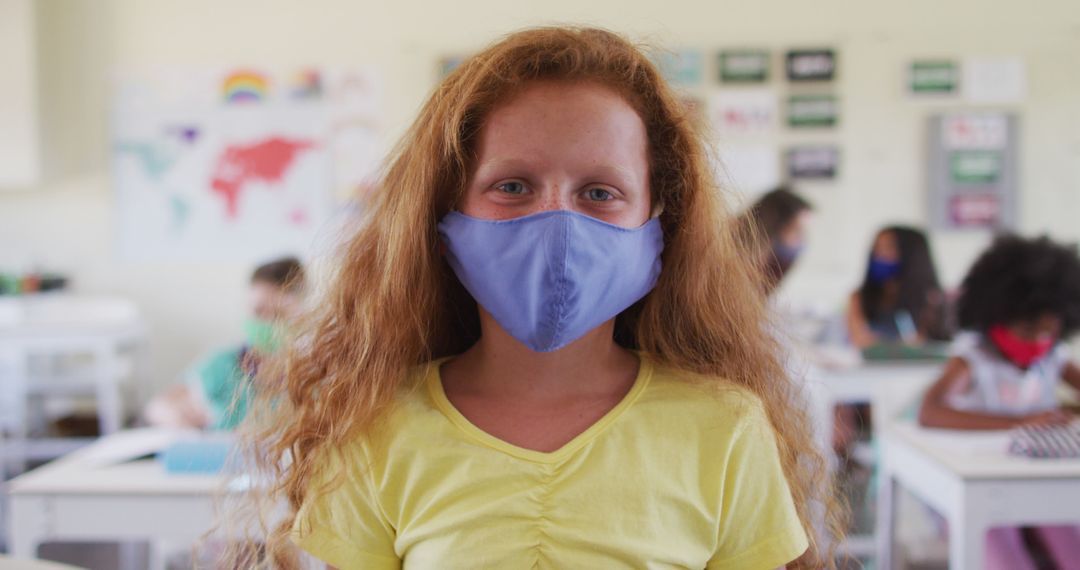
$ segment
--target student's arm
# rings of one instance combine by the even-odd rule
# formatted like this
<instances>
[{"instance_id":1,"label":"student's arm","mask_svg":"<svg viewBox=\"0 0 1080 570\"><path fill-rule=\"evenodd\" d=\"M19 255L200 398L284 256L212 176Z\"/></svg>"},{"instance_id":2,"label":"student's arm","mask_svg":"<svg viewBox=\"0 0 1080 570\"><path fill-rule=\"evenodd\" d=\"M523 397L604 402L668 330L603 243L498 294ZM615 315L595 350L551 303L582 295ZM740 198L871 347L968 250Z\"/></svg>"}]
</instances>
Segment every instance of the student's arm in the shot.
<instances>
[{"instance_id":1,"label":"student's arm","mask_svg":"<svg viewBox=\"0 0 1080 570\"><path fill-rule=\"evenodd\" d=\"M848 331L851 342L856 348L863 349L875 344L879 341L876 336L870 328L862 309L857 291L850 296L846 318Z\"/></svg>"},{"instance_id":2,"label":"student's arm","mask_svg":"<svg viewBox=\"0 0 1080 570\"><path fill-rule=\"evenodd\" d=\"M942 291L935 289L927 292L927 302L919 316L918 327L920 342L924 342L928 340L941 340L948 339L951 335L949 329L946 294Z\"/></svg>"},{"instance_id":3,"label":"student's arm","mask_svg":"<svg viewBox=\"0 0 1080 570\"><path fill-rule=\"evenodd\" d=\"M161 427L180 428L192 428L205 429L209 422L209 413L202 401L185 385L176 385L170 387L149 402L143 416L150 425Z\"/></svg>"},{"instance_id":4,"label":"student's arm","mask_svg":"<svg viewBox=\"0 0 1080 570\"><path fill-rule=\"evenodd\" d=\"M1062 372L1062 379L1068 384L1076 390L1080 390L1080 368L1074 362L1067 362Z\"/></svg>"},{"instance_id":5,"label":"student's arm","mask_svg":"<svg viewBox=\"0 0 1080 570\"><path fill-rule=\"evenodd\" d=\"M947 363L941 377L928 391L923 399L918 418L920 425L927 427L966 430L1002 430L1026 424L1057 424L1067 420L1063 411L1057 409L1026 416L1005 416L956 410L947 405L946 400L949 395L966 391L971 387L970 370L966 361L958 357L953 357Z\"/></svg>"}]
</instances>

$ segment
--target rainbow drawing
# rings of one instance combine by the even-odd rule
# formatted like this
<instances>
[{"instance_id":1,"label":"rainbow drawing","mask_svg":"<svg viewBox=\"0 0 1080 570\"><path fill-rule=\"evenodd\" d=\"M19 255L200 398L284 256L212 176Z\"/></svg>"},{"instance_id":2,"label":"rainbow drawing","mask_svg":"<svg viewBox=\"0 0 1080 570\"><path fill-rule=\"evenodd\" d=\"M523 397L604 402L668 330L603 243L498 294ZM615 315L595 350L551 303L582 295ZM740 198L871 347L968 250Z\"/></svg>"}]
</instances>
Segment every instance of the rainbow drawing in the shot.
<instances>
[{"instance_id":1,"label":"rainbow drawing","mask_svg":"<svg viewBox=\"0 0 1080 570\"><path fill-rule=\"evenodd\" d=\"M264 74L249 70L238 70L228 75L223 84L223 96L226 103L238 103L259 102L266 98L269 88L269 82Z\"/></svg>"}]
</instances>

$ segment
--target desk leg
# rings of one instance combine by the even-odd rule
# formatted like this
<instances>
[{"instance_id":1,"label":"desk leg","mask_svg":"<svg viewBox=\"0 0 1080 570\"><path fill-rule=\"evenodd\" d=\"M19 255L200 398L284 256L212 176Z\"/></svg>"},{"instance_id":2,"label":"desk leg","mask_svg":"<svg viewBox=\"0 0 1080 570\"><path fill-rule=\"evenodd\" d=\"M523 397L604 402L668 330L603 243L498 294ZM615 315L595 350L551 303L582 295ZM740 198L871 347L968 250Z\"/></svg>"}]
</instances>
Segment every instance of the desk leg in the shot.
<instances>
[{"instance_id":1,"label":"desk leg","mask_svg":"<svg viewBox=\"0 0 1080 570\"><path fill-rule=\"evenodd\" d=\"M162 545L156 540L150 540L148 547L148 570L165 570L167 563L167 555Z\"/></svg>"},{"instance_id":2,"label":"desk leg","mask_svg":"<svg viewBox=\"0 0 1080 570\"><path fill-rule=\"evenodd\" d=\"M102 435L108 435L117 431L121 428L123 412L120 391L120 381L117 360L117 348L113 343L105 342L97 350L95 356L98 376L97 380L96 393L100 418L100 428Z\"/></svg>"},{"instance_id":3,"label":"desk leg","mask_svg":"<svg viewBox=\"0 0 1080 570\"><path fill-rule=\"evenodd\" d=\"M48 538L48 530L51 525L51 503L46 499L14 496L10 498L10 517L8 521L10 554L15 558L34 559L38 558L38 546Z\"/></svg>"},{"instance_id":4,"label":"desk leg","mask_svg":"<svg viewBox=\"0 0 1080 570\"><path fill-rule=\"evenodd\" d=\"M129 539L118 544L118 565L120 570L139 570L145 563L143 556L142 543L133 541ZM149 547L152 552L152 543Z\"/></svg>"},{"instance_id":5,"label":"desk leg","mask_svg":"<svg viewBox=\"0 0 1080 570\"><path fill-rule=\"evenodd\" d=\"M181 551L184 547L184 543L168 539L155 539L150 541L149 546L149 565L148 570L166 570L170 557ZM200 567L197 560L192 559L191 563L193 567Z\"/></svg>"},{"instance_id":6,"label":"desk leg","mask_svg":"<svg viewBox=\"0 0 1080 570\"><path fill-rule=\"evenodd\" d=\"M985 565L984 557L987 537L986 517L983 512L983 505L977 504L977 497L972 497L965 491L966 497L962 499L952 515L947 515L949 527L949 570L956 570L983 569Z\"/></svg>"},{"instance_id":7,"label":"desk leg","mask_svg":"<svg viewBox=\"0 0 1080 570\"><path fill-rule=\"evenodd\" d=\"M10 355L13 371L13 375L8 381L12 408L6 412L10 415L8 420L11 431L7 436L5 453L12 463L5 465L5 469L13 468L15 473L25 472L27 468L27 457L28 419L26 410L29 406L28 388L29 378L29 361L28 348L18 343L12 343Z\"/></svg>"},{"instance_id":8,"label":"desk leg","mask_svg":"<svg viewBox=\"0 0 1080 570\"><path fill-rule=\"evenodd\" d=\"M895 537L895 508L898 485L893 475L883 461L879 477L877 504L877 514L875 524L875 530L877 545L876 567L882 570L891 570L894 566L894 552L893 548Z\"/></svg>"}]
</instances>

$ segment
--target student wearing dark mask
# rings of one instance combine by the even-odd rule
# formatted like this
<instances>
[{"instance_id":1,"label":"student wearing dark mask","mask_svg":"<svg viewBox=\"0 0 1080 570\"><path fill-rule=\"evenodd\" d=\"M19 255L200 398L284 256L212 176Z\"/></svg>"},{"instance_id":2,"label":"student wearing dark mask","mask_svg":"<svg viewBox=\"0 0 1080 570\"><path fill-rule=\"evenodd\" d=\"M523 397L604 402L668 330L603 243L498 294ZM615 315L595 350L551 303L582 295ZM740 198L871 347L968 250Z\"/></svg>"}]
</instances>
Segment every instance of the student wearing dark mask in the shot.
<instances>
[{"instance_id":1,"label":"student wearing dark mask","mask_svg":"<svg viewBox=\"0 0 1080 570\"><path fill-rule=\"evenodd\" d=\"M806 229L812 208L809 203L786 187L780 187L761 196L742 216L740 220L745 238L752 251L758 252L765 291L770 294L774 291L805 249L806 239Z\"/></svg>"},{"instance_id":2,"label":"student wearing dark mask","mask_svg":"<svg viewBox=\"0 0 1080 570\"><path fill-rule=\"evenodd\" d=\"M944 308L944 297L933 262L928 240L922 231L906 226L890 226L880 231L875 238L862 285L851 296L847 316L848 331L851 342L859 349L880 343L899 343L916 344L929 340L944 340L949 337Z\"/></svg>"}]
</instances>

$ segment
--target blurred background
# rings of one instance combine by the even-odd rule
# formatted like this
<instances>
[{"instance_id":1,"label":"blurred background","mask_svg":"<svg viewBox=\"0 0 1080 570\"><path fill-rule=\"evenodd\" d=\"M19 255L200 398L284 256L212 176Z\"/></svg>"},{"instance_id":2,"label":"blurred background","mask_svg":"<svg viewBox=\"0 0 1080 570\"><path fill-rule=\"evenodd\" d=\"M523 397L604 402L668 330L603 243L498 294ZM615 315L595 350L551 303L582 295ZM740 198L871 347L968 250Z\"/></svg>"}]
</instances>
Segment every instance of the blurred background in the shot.
<instances>
[{"instance_id":1,"label":"blurred background","mask_svg":"<svg viewBox=\"0 0 1080 570\"><path fill-rule=\"evenodd\" d=\"M840 315L867 272L867 258L878 229L894 223L926 229L943 290L954 291L973 260L1000 230L1045 235L1069 244L1080 239L1080 9L1076 1L924 0L885 3L849 0L713 2L627 0L463 1L455 2L310 0L0 0L0 343L7 342L7 370L58 376L66 367L95 366L90 355L66 364L23 362L15 351L39 318L52 347L70 330L116 330L116 348L134 355L119 396L87 390L112 406L91 435L134 425L150 398L180 381L205 354L245 337L244 320L252 311L252 271L259 265L292 255L308 266L308 283L318 288L327 256L358 212L357 201L377 178L381 160L412 121L426 97L455 62L514 29L547 24L597 25L647 44L670 80L696 110L716 152L717 172L738 211L767 191L784 184L812 205L803 254L781 285L777 297L794 313L825 322ZM14 411L22 400L7 396L9 433L57 435ZM77 443L16 457L10 474L78 447ZM71 402L41 406L46 411L81 409Z\"/></svg>"},{"instance_id":2,"label":"blurred background","mask_svg":"<svg viewBox=\"0 0 1080 570\"><path fill-rule=\"evenodd\" d=\"M179 262L149 254L136 261L122 260L115 167L117 136L109 122L118 82L144 71L186 69L194 74L233 69L297 70L337 67L371 72L378 99L373 115L380 154L404 131L439 78L443 59L465 55L516 28L553 23L599 24L672 52L693 51L701 56L700 82L686 89L706 100L726 87L717 79L717 57L722 50L757 49L769 54L769 78L759 85L729 87L729 91L769 91L777 98L775 125L728 137L729 146L762 162L758 148L767 147L778 163L785 148L799 143L829 145L840 153L835 179L796 182L799 191L816 206L806 254L784 285L783 295L803 302L839 306L860 279L870 241L878 227L893 222L929 224L928 174L928 117L954 111L991 110L1015 115L1017 156L1016 230L1074 240L1080 237L1080 78L1075 67L1080 47L1080 10L1070 1L1023 2L921 1L888 4L827 0L819 2L481 2L214 2L7 0L3 4L4 72L0 94L6 124L0 146L22 160L5 157L0 196L0 267L10 273L37 270L62 273L79 292L120 294L136 301L148 321L154 384L172 381L196 353L236 336L245 307L243 283L257 257L208 261L206 251ZM969 58L1014 58L1022 64L1021 92L998 104L967 100L964 95L918 96L907 85L914 60L963 62ZM789 49L832 49L836 56L836 78L814 91L837 97L837 126L800 131L783 125L782 102L794 85L783 78L783 56ZM989 241L989 230L932 230L932 240L943 282L954 287L975 255ZM337 187L332 198L343 202L348 193ZM751 194L764 188L735 188Z\"/></svg>"},{"instance_id":3,"label":"blurred background","mask_svg":"<svg viewBox=\"0 0 1080 570\"><path fill-rule=\"evenodd\" d=\"M861 277L869 242L878 227L893 222L928 224L928 117L940 113L987 109L1017 116L1016 229L1075 240L1080 234L1080 81L1075 59L1080 50L1080 10L1071 1L1023 2L921 1L888 4L827 0L816 2L481 2L214 2L7 0L3 4L3 84L0 94L6 126L0 146L18 159L5 156L0 171L0 267L10 273L40 269L64 274L80 292L120 294L136 301L148 322L154 384L161 385L180 373L195 353L236 336L245 305L241 284L255 259L208 261L204 252L181 262L147 255L136 261L122 260L115 168L117 136L109 123L119 75L184 68L196 74L231 69L355 68L371 72L378 99L373 115L381 154L401 135L436 82L443 59L465 55L515 28L552 23L598 24L677 53L690 49L701 56L700 83L686 89L705 99L726 88L717 78L717 56L722 50L751 49L768 53L770 77L762 85L731 87L730 91L770 90L777 100L775 124L746 135L751 158L770 162L752 151L764 146L780 161L784 148L800 143L830 145L840 153L835 179L798 182L798 188L816 207L807 252L781 293L804 302L839 306ZM1022 65L1021 92L998 104L967 100L963 94L919 97L907 85L914 60L963 62L969 58L1016 58ZM837 97L837 126L804 132L784 127L780 104L793 85L783 77L783 53L799 48L834 50L836 77L817 91ZM975 255L989 240L988 230L932 231L942 281L954 287ZM349 197L338 187L335 200ZM763 188L738 188L750 194ZM736 133L727 140L738 148Z\"/></svg>"}]
</instances>

